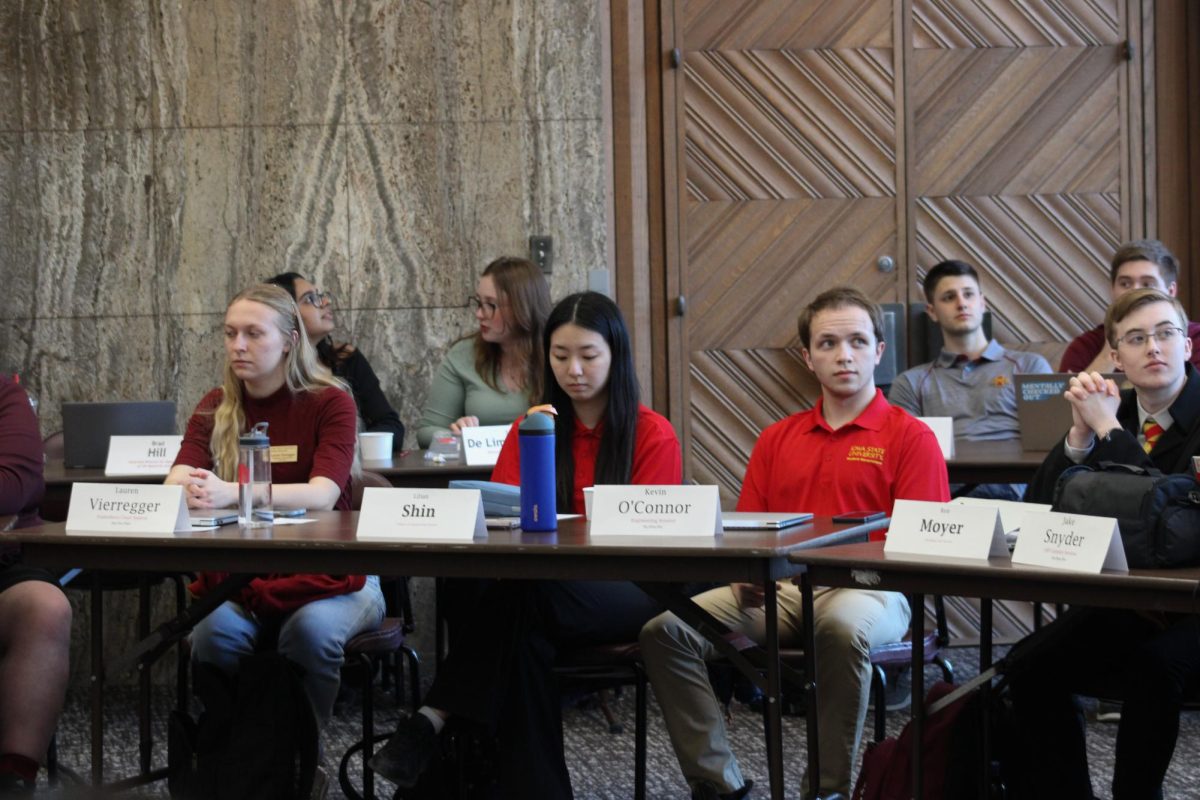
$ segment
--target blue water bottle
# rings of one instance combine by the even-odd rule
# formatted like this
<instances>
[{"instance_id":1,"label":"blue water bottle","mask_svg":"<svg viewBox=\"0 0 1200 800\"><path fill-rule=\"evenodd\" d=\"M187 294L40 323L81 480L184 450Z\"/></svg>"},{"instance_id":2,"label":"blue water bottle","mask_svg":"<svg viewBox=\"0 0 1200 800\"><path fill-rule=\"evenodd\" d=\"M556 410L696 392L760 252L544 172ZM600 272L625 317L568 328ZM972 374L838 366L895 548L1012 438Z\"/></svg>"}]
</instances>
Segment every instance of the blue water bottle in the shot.
<instances>
[{"instance_id":1,"label":"blue water bottle","mask_svg":"<svg viewBox=\"0 0 1200 800\"><path fill-rule=\"evenodd\" d=\"M553 531L557 529L555 443L555 426L553 418L543 413L531 413L519 424L521 528L525 531Z\"/></svg>"}]
</instances>

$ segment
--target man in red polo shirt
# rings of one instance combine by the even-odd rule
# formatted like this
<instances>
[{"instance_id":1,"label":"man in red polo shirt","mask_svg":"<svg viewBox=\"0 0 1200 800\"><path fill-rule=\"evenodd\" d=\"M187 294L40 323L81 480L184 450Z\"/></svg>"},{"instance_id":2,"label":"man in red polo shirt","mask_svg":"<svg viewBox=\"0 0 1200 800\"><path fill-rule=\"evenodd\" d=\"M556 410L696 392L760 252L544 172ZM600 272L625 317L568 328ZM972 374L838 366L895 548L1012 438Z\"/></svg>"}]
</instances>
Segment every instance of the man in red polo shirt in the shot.
<instances>
[{"instance_id":1,"label":"man in red polo shirt","mask_svg":"<svg viewBox=\"0 0 1200 800\"><path fill-rule=\"evenodd\" d=\"M825 516L859 510L891 512L895 499L948 501L947 466L930 428L888 402L874 384L874 369L883 352L881 313L876 305L854 288L835 288L820 295L801 313L798 326L803 358L822 386L822 393L813 409L790 416L763 431L751 455L737 507L739 511L803 511ZM901 639L909 626L910 610L902 594L846 589L821 589L815 599L815 635L819 652L818 666L821 790L849 796L852 764L861 739L870 685L870 648ZM639 637L647 671L664 714L675 751L694 798L743 798L753 782L744 780L727 740L723 711L709 684L705 661L720 657L710 642L669 612L649 621ZM713 589L694 600L732 629L761 640L764 633L763 587L740 584ZM780 645L800 645L803 625L801 595L794 583L778 587Z\"/></svg>"}]
</instances>

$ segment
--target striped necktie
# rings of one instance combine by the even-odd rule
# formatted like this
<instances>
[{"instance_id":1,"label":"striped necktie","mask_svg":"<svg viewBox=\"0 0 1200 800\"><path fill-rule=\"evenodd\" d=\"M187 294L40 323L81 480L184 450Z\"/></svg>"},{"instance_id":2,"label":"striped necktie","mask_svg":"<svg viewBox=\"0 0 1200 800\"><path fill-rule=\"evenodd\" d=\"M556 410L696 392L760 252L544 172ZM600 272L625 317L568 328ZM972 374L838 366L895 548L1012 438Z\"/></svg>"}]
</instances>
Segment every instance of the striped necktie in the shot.
<instances>
[{"instance_id":1,"label":"striped necktie","mask_svg":"<svg viewBox=\"0 0 1200 800\"><path fill-rule=\"evenodd\" d=\"M1149 454L1162 434L1164 430L1152 417L1147 417L1144 422L1142 428L1144 436L1144 442L1143 447L1145 452Z\"/></svg>"}]
</instances>

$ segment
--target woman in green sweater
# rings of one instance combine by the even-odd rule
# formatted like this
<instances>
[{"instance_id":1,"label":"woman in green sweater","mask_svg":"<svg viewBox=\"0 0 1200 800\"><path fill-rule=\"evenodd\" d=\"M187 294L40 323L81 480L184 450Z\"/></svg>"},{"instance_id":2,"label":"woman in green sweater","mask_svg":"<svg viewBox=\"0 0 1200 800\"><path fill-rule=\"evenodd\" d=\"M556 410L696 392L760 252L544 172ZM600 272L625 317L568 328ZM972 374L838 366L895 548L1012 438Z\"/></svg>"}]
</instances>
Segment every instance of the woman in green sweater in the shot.
<instances>
[{"instance_id":1,"label":"woman in green sweater","mask_svg":"<svg viewBox=\"0 0 1200 800\"><path fill-rule=\"evenodd\" d=\"M448 429L456 435L469 426L509 424L522 415L542 395L542 330L550 309L549 289L540 270L526 258L502 257L489 264L480 277L475 294L468 301L479 324L478 331L459 340L453 344L435 375L417 431L418 444L423 448L428 447L437 429Z\"/></svg>"}]
</instances>

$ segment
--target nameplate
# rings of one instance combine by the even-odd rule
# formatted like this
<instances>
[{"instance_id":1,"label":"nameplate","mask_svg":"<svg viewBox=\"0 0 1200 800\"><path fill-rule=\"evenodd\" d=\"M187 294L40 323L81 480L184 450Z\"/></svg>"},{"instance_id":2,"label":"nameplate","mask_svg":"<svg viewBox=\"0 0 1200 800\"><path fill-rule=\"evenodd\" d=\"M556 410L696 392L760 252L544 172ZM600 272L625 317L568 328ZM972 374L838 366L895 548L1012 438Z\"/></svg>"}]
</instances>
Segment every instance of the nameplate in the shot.
<instances>
[{"instance_id":1,"label":"nameplate","mask_svg":"<svg viewBox=\"0 0 1200 800\"><path fill-rule=\"evenodd\" d=\"M1012 563L1096 574L1105 569L1124 572L1129 570L1116 519L1055 512L1028 512L1021 523L1022 533L1018 540L1012 556Z\"/></svg>"},{"instance_id":2,"label":"nameplate","mask_svg":"<svg viewBox=\"0 0 1200 800\"><path fill-rule=\"evenodd\" d=\"M359 514L356 535L359 540L447 540L466 541L487 536L480 490L383 488L379 487L364 488L362 507Z\"/></svg>"},{"instance_id":3,"label":"nameplate","mask_svg":"<svg viewBox=\"0 0 1200 800\"><path fill-rule=\"evenodd\" d=\"M66 525L66 533L97 533L135 535L170 535L177 531L191 530L191 526L182 485L75 483L72 488Z\"/></svg>"},{"instance_id":4,"label":"nameplate","mask_svg":"<svg viewBox=\"0 0 1200 800\"><path fill-rule=\"evenodd\" d=\"M497 426L485 426L467 427L462 429L462 439L465 463L470 466L495 466L497 459L512 425L499 425Z\"/></svg>"},{"instance_id":5,"label":"nameplate","mask_svg":"<svg viewBox=\"0 0 1200 800\"><path fill-rule=\"evenodd\" d=\"M1005 500L971 497L963 497L955 498L951 503L976 507L990 507L995 508L999 511L1001 523L1004 532L1008 534L1019 531L1025 514L1031 511L1048 511L1053 507L1049 504L1025 503Z\"/></svg>"},{"instance_id":6,"label":"nameplate","mask_svg":"<svg viewBox=\"0 0 1200 800\"><path fill-rule=\"evenodd\" d=\"M276 445L269 448L269 454L270 462L274 464L295 463L298 461L298 445Z\"/></svg>"},{"instance_id":7,"label":"nameplate","mask_svg":"<svg viewBox=\"0 0 1200 800\"><path fill-rule=\"evenodd\" d=\"M916 417L932 430L935 435L944 458L948 460L954 457L954 434L953 417L945 416L941 417Z\"/></svg>"},{"instance_id":8,"label":"nameplate","mask_svg":"<svg viewBox=\"0 0 1200 800\"><path fill-rule=\"evenodd\" d=\"M182 436L111 436L105 469L105 476L132 476L136 475L167 476L182 444Z\"/></svg>"},{"instance_id":9,"label":"nameplate","mask_svg":"<svg viewBox=\"0 0 1200 800\"><path fill-rule=\"evenodd\" d=\"M717 486L641 485L596 485L594 490L589 528L590 537L641 535L714 536L723 533L718 490Z\"/></svg>"},{"instance_id":10,"label":"nameplate","mask_svg":"<svg viewBox=\"0 0 1200 800\"><path fill-rule=\"evenodd\" d=\"M997 508L906 500L897 500L894 505L891 521L885 542L884 553L974 559L986 559L992 556L1004 556L1008 554Z\"/></svg>"}]
</instances>

